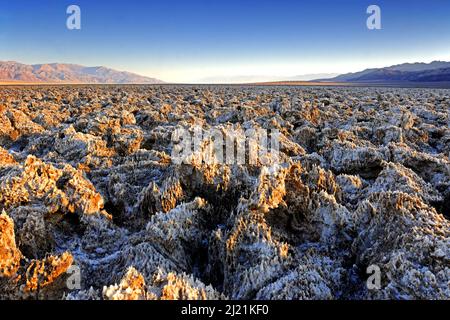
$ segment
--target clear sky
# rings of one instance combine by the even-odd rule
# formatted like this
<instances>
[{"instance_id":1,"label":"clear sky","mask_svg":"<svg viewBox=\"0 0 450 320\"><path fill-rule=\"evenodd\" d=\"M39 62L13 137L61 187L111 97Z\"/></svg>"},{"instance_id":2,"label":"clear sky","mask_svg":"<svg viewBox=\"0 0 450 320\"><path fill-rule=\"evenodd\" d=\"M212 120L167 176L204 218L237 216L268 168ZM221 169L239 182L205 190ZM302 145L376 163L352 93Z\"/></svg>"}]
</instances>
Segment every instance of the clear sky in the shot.
<instances>
[{"instance_id":1,"label":"clear sky","mask_svg":"<svg viewBox=\"0 0 450 320\"><path fill-rule=\"evenodd\" d=\"M166 0L162 1L142 0L19 0L0 0L0 60L11 60L27 63L46 63L50 62L75 63L90 66L102 65L120 70L126 70L172 82L218 82L222 79L229 81L245 76L255 76L261 79L320 73L340 73L407 62L429 62L433 60L450 60L450 0L369 0L312 0L308 1L294 0ZM81 7L81 30L67 30L66 25L66 9L71 3ZM370 30L366 28L367 8L371 3L381 7L382 30Z\"/></svg>"}]
</instances>

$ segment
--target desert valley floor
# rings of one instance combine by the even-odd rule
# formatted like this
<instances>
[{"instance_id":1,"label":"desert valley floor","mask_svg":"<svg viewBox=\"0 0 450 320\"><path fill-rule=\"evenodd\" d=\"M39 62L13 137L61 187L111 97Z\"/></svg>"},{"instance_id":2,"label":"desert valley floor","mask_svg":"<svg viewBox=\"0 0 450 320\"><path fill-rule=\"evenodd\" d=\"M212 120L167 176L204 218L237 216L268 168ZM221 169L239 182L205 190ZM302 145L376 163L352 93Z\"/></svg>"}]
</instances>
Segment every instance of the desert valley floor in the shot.
<instances>
[{"instance_id":1,"label":"desert valley floor","mask_svg":"<svg viewBox=\"0 0 450 320\"><path fill-rule=\"evenodd\" d=\"M450 89L249 86L137 86L0 86L0 299L450 299ZM198 154L179 164L172 160L173 133L178 127L192 131L198 127L219 130L226 136L237 128L257 128L280 131L279 161L236 164L198 162Z\"/></svg>"}]
</instances>

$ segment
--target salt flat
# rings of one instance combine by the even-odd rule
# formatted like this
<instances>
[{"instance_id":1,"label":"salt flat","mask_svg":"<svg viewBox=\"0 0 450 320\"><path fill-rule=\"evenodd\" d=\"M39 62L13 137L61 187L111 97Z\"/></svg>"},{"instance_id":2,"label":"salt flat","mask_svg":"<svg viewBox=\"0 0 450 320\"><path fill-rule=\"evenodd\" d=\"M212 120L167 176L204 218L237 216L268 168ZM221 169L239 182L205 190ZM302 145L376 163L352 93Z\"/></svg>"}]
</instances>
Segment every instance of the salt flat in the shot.
<instances>
[{"instance_id":1,"label":"salt flat","mask_svg":"<svg viewBox=\"0 0 450 320\"><path fill-rule=\"evenodd\" d=\"M280 86L172 86L168 85L102 86L60 86L0 87L0 298L111 299L449 299L450 257L450 89ZM276 160L261 159L252 163L203 162L211 140L202 135L201 145L179 163L173 162L174 132L181 127L187 135L214 130L221 132L225 140L233 133L255 128L279 133L279 153Z\"/></svg>"}]
</instances>

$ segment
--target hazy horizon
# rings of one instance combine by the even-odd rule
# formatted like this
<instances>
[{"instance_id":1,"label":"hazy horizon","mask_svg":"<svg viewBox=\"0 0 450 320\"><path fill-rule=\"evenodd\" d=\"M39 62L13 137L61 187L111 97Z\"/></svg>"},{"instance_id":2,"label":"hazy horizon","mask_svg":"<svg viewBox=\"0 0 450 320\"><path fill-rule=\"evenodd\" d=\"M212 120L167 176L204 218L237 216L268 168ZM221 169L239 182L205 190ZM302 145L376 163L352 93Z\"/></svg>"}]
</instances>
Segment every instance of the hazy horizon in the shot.
<instances>
[{"instance_id":1,"label":"hazy horizon","mask_svg":"<svg viewBox=\"0 0 450 320\"><path fill-rule=\"evenodd\" d=\"M438 1L430 3L421 3L417 1L353 1L328 1L324 0L308 3L285 1L270 2L266 1L229 1L222 3L198 0L187 3L180 1L170 1L163 3L132 0L128 1L55 1L48 0L40 2L24 1L18 3L0 2L0 61L12 60L27 64L60 63L70 63L88 66L104 66L118 70L127 71L173 83L238 82L248 78L250 82L280 80L289 80L293 77L314 74L340 74L404 63L423 62L429 63L434 60L450 60L450 31L450 21L446 15L450 8L450 2ZM367 7L375 3L381 7L382 30L370 30L366 28ZM74 3L81 8L81 30L68 30L65 26L67 17L66 8Z\"/></svg>"}]
</instances>

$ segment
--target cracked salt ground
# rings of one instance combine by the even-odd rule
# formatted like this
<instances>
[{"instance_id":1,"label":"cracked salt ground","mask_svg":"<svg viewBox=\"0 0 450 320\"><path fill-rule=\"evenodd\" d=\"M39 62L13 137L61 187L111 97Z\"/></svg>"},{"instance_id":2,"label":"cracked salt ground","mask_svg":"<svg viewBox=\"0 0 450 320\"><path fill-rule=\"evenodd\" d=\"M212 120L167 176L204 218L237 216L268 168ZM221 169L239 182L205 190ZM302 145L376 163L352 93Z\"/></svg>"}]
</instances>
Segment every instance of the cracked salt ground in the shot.
<instances>
[{"instance_id":1,"label":"cracked salt ground","mask_svg":"<svg viewBox=\"0 0 450 320\"><path fill-rule=\"evenodd\" d=\"M55 299L450 299L450 258L450 129L448 125L450 91L429 89L185 86L95 86L87 87L2 87L0 97L0 298ZM204 130L219 129L226 134L232 129L254 127L281 132L279 163L227 164L198 162L194 156L181 165L172 161L172 133L179 126L189 129L199 126ZM381 288L368 290L366 269L377 264L381 273ZM67 285L73 266L80 268L80 287L74 289Z\"/></svg>"}]
</instances>

